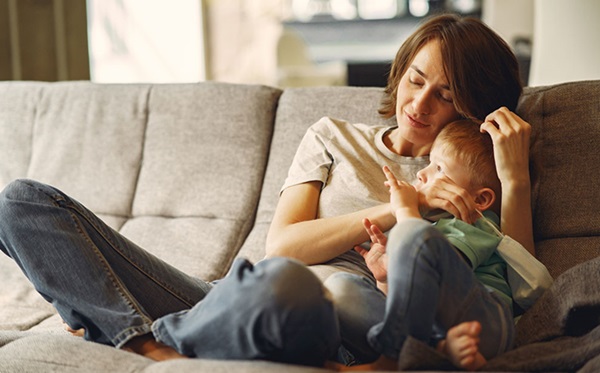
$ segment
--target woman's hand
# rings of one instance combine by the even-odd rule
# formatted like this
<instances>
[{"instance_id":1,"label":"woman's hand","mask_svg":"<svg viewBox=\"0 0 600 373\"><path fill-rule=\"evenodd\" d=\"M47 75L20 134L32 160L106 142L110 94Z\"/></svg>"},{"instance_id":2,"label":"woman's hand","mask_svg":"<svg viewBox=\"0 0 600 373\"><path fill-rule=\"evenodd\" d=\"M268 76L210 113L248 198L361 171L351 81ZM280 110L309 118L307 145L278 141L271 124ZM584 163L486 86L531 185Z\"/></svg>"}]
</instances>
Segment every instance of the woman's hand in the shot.
<instances>
[{"instance_id":1,"label":"woman's hand","mask_svg":"<svg viewBox=\"0 0 600 373\"><path fill-rule=\"evenodd\" d=\"M531 126L518 116L505 107L503 107L488 115L485 120L481 125L480 130L487 133L491 136L494 146L494 156L498 175L503 187L510 183L530 183L529 174L529 153Z\"/></svg>"},{"instance_id":2,"label":"woman's hand","mask_svg":"<svg viewBox=\"0 0 600 373\"><path fill-rule=\"evenodd\" d=\"M480 128L481 132L486 132L491 136L494 146L494 154L496 166L502 189L501 224L502 231L523 245L531 254L535 255L533 235L531 203L531 184L529 172L529 154L531 126L516 114L503 107L488 115Z\"/></svg>"},{"instance_id":3,"label":"woman's hand","mask_svg":"<svg viewBox=\"0 0 600 373\"><path fill-rule=\"evenodd\" d=\"M476 207L472 195L466 190L458 186L449 178L444 176L435 179L428 182L426 186L419 190L419 207L422 215L426 215L429 212L437 209L446 211L459 219L471 224L479 218L476 212Z\"/></svg>"}]
</instances>

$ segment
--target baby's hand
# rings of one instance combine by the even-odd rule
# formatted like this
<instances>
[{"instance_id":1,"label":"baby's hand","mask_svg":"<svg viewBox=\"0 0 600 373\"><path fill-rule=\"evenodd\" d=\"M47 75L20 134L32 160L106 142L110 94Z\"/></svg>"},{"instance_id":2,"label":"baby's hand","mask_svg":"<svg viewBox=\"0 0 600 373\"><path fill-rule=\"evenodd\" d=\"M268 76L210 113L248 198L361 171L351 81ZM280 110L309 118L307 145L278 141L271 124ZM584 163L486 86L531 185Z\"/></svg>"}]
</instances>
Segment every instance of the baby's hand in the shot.
<instances>
[{"instance_id":1,"label":"baby's hand","mask_svg":"<svg viewBox=\"0 0 600 373\"><path fill-rule=\"evenodd\" d=\"M418 205L419 202L418 193L414 187L408 183L403 181L398 181L391 171L387 166L383 166L383 171L387 179L385 185L389 188L390 194L390 204L392 213L396 218L398 220L407 217L413 217L420 218L421 216L419 212Z\"/></svg>"},{"instance_id":2,"label":"baby's hand","mask_svg":"<svg viewBox=\"0 0 600 373\"><path fill-rule=\"evenodd\" d=\"M371 246L369 251L360 246L356 246L355 250L363 256L369 269L373 274L378 283L387 283L387 257L386 250L387 238L380 228L371 222L369 219L365 218L363 224L371 240Z\"/></svg>"}]
</instances>

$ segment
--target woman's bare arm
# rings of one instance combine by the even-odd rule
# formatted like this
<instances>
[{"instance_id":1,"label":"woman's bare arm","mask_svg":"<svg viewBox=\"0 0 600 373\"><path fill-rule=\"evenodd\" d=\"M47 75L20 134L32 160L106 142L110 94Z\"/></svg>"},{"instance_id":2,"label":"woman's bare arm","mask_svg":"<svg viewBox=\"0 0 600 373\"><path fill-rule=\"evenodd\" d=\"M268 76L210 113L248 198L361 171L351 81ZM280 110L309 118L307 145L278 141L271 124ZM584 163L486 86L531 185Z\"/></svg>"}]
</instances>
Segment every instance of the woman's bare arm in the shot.
<instances>
[{"instance_id":1,"label":"woman's bare arm","mask_svg":"<svg viewBox=\"0 0 600 373\"><path fill-rule=\"evenodd\" d=\"M318 206L321 188L321 182L315 181L292 186L284 190L280 197L267 238L266 252L268 256L285 256L295 258L307 264L315 264L322 263L334 258L351 249L356 245L369 239L368 233L364 229L362 221L366 218L378 225L384 231L392 228L396 221L390 212L389 204L384 204L345 215L327 218L317 219Z\"/></svg>"},{"instance_id":2,"label":"woman's bare arm","mask_svg":"<svg viewBox=\"0 0 600 373\"><path fill-rule=\"evenodd\" d=\"M490 114L481 126L481 130L489 133L494 143L494 153L498 174L502 187L501 222L502 231L520 243L531 253L535 255L532 220L531 201L531 184L529 170L529 153L531 126L515 114L506 108L501 108Z\"/></svg>"}]
</instances>

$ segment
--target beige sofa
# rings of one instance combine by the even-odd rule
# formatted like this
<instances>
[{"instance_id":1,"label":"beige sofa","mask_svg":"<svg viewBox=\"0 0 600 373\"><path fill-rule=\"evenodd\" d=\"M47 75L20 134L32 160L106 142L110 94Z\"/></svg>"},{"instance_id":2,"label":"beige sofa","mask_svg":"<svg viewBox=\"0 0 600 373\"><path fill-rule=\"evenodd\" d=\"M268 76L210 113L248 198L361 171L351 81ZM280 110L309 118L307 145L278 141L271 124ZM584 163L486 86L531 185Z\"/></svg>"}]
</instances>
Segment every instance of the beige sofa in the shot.
<instances>
[{"instance_id":1,"label":"beige sofa","mask_svg":"<svg viewBox=\"0 0 600 373\"><path fill-rule=\"evenodd\" d=\"M307 127L324 115L371 124L386 122L376 114L382 90L378 88L328 87L280 90L272 87L215 83L156 85L99 85L86 82L51 83L31 82L0 82L0 189L15 178L32 178L57 186L95 211L109 224L146 249L188 273L208 280L223 277L235 256L243 256L255 261L263 257L266 233L276 205L279 190L297 146ZM533 125L532 161L534 226L538 255L555 277L580 263L600 256L599 180L600 173L600 80L526 89L517 111ZM315 369L262 362L192 360L157 363L132 354L72 337L63 331L59 316L37 295L13 262L2 255L0 261L0 372L76 372L99 371L130 372L238 372L308 372ZM594 355L589 355L571 370L591 369Z\"/></svg>"}]
</instances>

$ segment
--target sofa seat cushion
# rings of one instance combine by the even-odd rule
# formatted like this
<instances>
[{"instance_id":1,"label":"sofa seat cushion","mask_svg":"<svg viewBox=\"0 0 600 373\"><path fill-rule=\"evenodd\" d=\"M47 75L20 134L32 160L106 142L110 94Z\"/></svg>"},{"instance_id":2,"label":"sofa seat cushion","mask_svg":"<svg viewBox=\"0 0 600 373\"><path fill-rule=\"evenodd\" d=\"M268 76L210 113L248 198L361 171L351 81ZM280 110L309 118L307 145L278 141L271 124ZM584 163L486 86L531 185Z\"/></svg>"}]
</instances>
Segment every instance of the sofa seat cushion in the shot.
<instances>
[{"instance_id":1,"label":"sofa seat cushion","mask_svg":"<svg viewBox=\"0 0 600 373\"><path fill-rule=\"evenodd\" d=\"M215 372L277 373L281 372L298 373L305 373L330 372L329 370L261 361L231 361L200 359L181 359L158 362L141 356L111 347L86 341L80 338L64 334L60 335L32 332L2 332L0 336L0 371L5 372L53 372L70 373L93 372L120 372L165 373L178 372L182 373Z\"/></svg>"}]
</instances>

